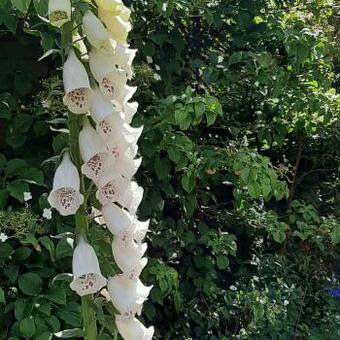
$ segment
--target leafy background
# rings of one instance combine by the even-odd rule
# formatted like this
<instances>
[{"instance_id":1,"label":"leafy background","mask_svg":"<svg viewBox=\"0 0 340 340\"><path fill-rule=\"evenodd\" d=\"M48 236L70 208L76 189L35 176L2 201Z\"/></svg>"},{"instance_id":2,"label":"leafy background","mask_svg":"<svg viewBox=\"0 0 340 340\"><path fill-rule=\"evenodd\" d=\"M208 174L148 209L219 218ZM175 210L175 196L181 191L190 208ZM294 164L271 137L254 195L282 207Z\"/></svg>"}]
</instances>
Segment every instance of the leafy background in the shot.
<instances>
[{"instance_id":1,"label":"leafy background","mask_svg":"<svg viewBox=\"0 0 340 340\"><path fill-rule=\"evenodd\" d=\"M339 115L340 111L339 78L340 7L328 0L300 1L259 0L255 1L152 0L126 2L133 10L134 29L131 35L131 45L139 50L135 64L136 75L133 82L140 88L135 98L141 105L133 124L146 126L139 146L144 161L136 179L146 190L139 214L142 219L151 218L151 231L147 238L149 263L143 274L143 282L155 285L142 316L144 323L156 325L156 339L336 339L340 337L340 317L339 300L330 296L324 289L339 286L340 201L339 156ZM47 0L1 0L0 5L0 234L0 339L28 339L81 338L81 314L79 300L69 289L74 225L73 218L62 218L54 211L52 221L42 217L58 154L68 143L65 107L61 105L60 58L60 33L40 18L46 16ZM110 242L103 228L93 223L91 227L91 240L100 255L101 266L106 276L114 273L110 251ZM101 295L95 300L100 332L99 339L110 339L118 337L112 325L112 308ZM77 9L86 9L87 3L77 0L73 2ZM24 202L24 192L31 192L32 199ZM38 62L39 57L49 51L49 56Z\"/></svg>"}]
</instances>

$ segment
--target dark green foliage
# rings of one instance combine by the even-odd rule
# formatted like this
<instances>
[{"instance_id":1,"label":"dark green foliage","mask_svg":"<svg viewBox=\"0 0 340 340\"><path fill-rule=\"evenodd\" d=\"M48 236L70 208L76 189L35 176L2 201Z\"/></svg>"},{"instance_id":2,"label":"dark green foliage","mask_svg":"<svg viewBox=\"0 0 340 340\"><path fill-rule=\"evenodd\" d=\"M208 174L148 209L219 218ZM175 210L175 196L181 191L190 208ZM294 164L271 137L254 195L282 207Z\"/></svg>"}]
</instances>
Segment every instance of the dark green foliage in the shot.
<instances>
[{"instance_id":1,"label":"dark green foliage","mask_svg":"<svg viewBox=\"0 0 340 340\"><path fill-rule=\"evenodd\" d=\"M140 87L136 97L141 106L132 124L145 126L139 148L144 161L137 178L146 191L139 213L141 220L151 218L151 231L148 237L149 264L143 273L143 281L154 286L143 313L144 323L156 325L156 339L182 340L267 339L336 339L340 337L340 302L326 293L325 288L339 286L340 203L339 198L339 119L340 107L339 86L339 7L327 1L255 1L153 0L125 2L132 5L134 26L131 45L139 49L136 61L134 84ZM68 288L70 270L74 219L59 217L54 211L52 222L39 217L47 206L46 199L57 154L67 146L68 136L58 71L60 42L59 32L41 21L36 14L45 15L47 0L4 1L0 3L1 50L0 69L0 127L1 131L0 156L0 232L11 237L0 244L0 305L0 339L49 339L51 335L81 337L81 320L79 300ZM91 240L99 254L104 275L114 275L115 269L110 252L110 240L101 227L92 223ZM115 334L109 314L115 311L100 295L95 302L102 339L113 338ZM23 192L32 191L33 200L23 204ZM35 60L45 53L50 55L39 63ZM88 6L79 0L74 3L80 8ZM22 63L23 53L29 62Z\"/></svg>"}]
</instances>

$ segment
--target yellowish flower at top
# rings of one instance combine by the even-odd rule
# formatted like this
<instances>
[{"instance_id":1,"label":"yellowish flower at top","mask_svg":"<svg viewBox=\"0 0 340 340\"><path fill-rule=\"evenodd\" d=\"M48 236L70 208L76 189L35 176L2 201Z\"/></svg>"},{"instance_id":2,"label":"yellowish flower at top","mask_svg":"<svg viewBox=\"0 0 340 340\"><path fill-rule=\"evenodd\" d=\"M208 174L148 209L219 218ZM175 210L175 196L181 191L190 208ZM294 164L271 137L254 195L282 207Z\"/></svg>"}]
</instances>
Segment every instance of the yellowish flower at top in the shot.
<instances>
[{"instance_id":1,"label":"yellowish flower at top","mask_svg":"<svg viewBox=\"0 0 340 340\"><path fill-rule=\"evenodd\" d=\"M120 0L95 0L96 3L98 7L104 10L105 10L112 12L116 12L113 14L120 14L121 9L124 5L122 1Z\"/></svg>"}]
</instances>

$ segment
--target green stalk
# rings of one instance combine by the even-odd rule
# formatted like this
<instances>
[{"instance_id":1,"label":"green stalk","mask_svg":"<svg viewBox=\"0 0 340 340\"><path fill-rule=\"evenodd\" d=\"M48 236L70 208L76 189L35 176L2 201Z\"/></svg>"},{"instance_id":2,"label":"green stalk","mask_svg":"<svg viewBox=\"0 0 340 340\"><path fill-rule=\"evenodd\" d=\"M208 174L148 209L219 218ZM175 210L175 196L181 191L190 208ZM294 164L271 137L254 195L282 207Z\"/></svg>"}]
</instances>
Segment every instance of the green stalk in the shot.
<instances>
[{"instance_id":1,"label":"green stalk","mask_svg":"<svg viewBox=\"0 0 340 340\"><path fill-rule=\"evenodd\" d=\"M80 192L85 196L85 190L84 177L81 172L81 167L82 163L79 146L79 134L81 127L81 116L68 112L69 138L69 148L74 163L78 169L80 180ZM84 339L87 340L97 340L97 329L95 312L93 308L93 295L85 295L81 299ZM76 232L77 240L81 234L87 239L89 227L87 213L87 200L85 199L83 204L80 207L75 216ZM64 25L62 29L62 59L65 60L66 51L72 43L72 22L71 22Z\"/></svg>"}]
</instances>

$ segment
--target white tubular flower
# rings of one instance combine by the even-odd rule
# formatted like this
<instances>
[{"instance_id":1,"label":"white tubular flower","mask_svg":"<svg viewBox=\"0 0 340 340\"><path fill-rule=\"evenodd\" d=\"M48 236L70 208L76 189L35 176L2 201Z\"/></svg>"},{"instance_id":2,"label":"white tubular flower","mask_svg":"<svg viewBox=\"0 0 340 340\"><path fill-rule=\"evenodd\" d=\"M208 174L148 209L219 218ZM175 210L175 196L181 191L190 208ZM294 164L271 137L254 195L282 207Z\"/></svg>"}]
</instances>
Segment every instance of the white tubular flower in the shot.
<instances>
[{"instance_id":1,"label":"white tubular flower","mask_svg":"<svg viewBox=\"0 0 340 340\"><path fill-rule=\"evenodd\" d=\"M129 79L131 78L133 74L132 63L136 55L137 50L135 49L131 49L127 46L129 45L117 43L116 50L115 48L115 53L112 59L114 64L125 71L126 72Z\"/></svg>"},{"instance_id":2,"label":"white tubular flower","mask_svg":"<svg viewBox=\"0 0 340 340\"><path fill-rule=\"evenodd\" d=\"M68 153L65 153L61 162L55 173L53 181L53 188L48 197L48 201L53 208L57 209L62 216L66 216L75 214L84 200L83 195L79 192L80 186L80 181L78 171L74 164L72 162Z\"/></svg>"},{"instance_id":3,"label":"white tubular flower","mask_svg":"<svg viewBox=\"0 0 340 340\"><path fill-rule=\"evenodd\" d=\"M102 207L102 212L103 218L107 227L114 236L122 237L124 235L133 234L135 229L134 218L126 211L114 204L109 204Z\"/></svg>"},{"instance_id":4,"label":"white tubular flower","mask_svg":"<svg viewBox=\"0 0 340 340\"><path fill-rule=\"evenodd\" d=\"M95 0L96 3L99 8L112 12L115 14L119 14L121 10L121 9L124 5L122 1L123 0Z\"/></svg>"},{"instance_id":5,"label":"white tubular flower","mask_svg":"<svg viewBox=\"0 0 340 340\"><path fill-rule=\"evenodd\" d=\"M120 12L120 14L119 14L121 18L127 22L130 20L131 12L131 10L125 6L122 6Z\"/></svg>"},{"instance_id":6,"label":"white tubular flower","mask_svg":"<svg viewBox=\"0 0 340 340\"><path fill-rule=\"evenodd\" d=\"M126 88L127 78L126 73L124 70L116 68L112 61L112 57L100 52L99 50L94 49L90 52L89 59L89 63L92 74L99 84L100 89L105 96L113 101L115 105L121 107L123 102L126 101Z\"/></svg>"},{"instance_id":7,"label":"white tubular flower","mask_svg":"<svg viewBox=\"0 0 340 340\"><path fill-rule=\"evenodd\" d=\"M120 274L113 277L109 278L107 287L113 304L122 315L133 318L137 312L139 316L141 313L142 305L147 298L153 286L148 287L143 284L140 279L135 280L131 280L128 276L124 274Z\"/></svg>"},{"instance_id":8,"label":"white tubular flower","mask_svg":"<svg viewBox=\"0 0 340 340\"><path fill-rule=\"evenodd\" d=\"M122 43L126 43L127 37L128 37L128 33L131 31L132 27L128 20L124 20L131 15L126 11L124 11L124 15L123 16L119 15L112 15L112 13L111 12L101 8L99 8L98 11L98 15L99 17L105 25L110 34L111 34L116 41Z\"/></svg>"},{"instance_id":9,"label":"white tubular flower","mask_svg":"<svg viewBox=\"0 0 340 340\"><path fill-rule=\"evenodd\" d=\"M70 285L71 289L75 291L78 295L82 296L95 293L105 286L107 281L101 273L98 260L94 250L85 240L81 237L74 251L72 264L73 270L73 274L74 278Z\"/></svg>"},{"instance_id":10,"label":"white tubular flower","mask_svg":"<svg viewBox=\"0 0 340 340\"><path fill-rule=\"evenodd\" d=\"M98 183L98 190L96 194L96 197L101 204L104 205L111 203L117 202L124 207L133 215L135 214L142 200L144 191L142 187L138 186L138 185L135 181L130 182L123 178L118 178L110 179L111 175L107 175L100 179Z\"/></svg>"},{"instance_id":11,"label":"white tubular flower","mask_svg":"<svg viewBox=\"0 0 340 340\"><path fill-rule=\"evenodd\" d=\"M143 127L137 128L133 128L122 120L119 113L108 99L103 96L99 89L93 90L90 103L90 112L92 117L97 125L97 131L108 144L114 148L125 149L132 143L136 143L140 136L143 130Z\"/></svg>"},{"instance_id":12,"label":"white tubular flower","mask_svg":"<svg viewBox=\"0 0 340 340\"><path fill-rule=\"evenodd\" d=\"M152 340L154 333L154 327L152 326L148 328L145 327L138 319L134 318L128 318L123 316L117 315L116 315L115 319L117 328L120 334L124 340Z\"/></svg>"},{"instance_id":13,"label":"white tubular flower","mask_svg":"<svg viewBox=\"0 0 340 340\"><path fill-rule=\"evenodd\" d=\"M121 114L121 116L124 121L129 124L131 123L134 116L138 109L139 104L136 102L131 102L133 103L128 102L124 102Z\"/></svg>"},{"instance_id":14,"label":"white tubular flower","mask_svg":"<svg viewBox=\"0 0 340 340\"><path fill-rule=\"evenodd\" d=\"M63 67L63 80L64 84L65 94L63 101L70 111L76 114L82 114L87 113L89 109L89 105L90 87L88 76L86 70L84 66L79 60L76 55L73 49L70 49L67 59Z\"/></svg>"},{"instance_id":15,"label":"white tubular flower","mask_svg":"<svg viewBox=\"0 0 340 340\"><path fill-rule=\"evenodd\" d=\"M145 257L141 259L140 259L133 268L133 269L128 272L123 273L126 275L127 275L130 280L137 280L141 274L143 270L147 264L148 263L148 259Z\"/></svg>"},{"instance_id":16,"label":"white tubular flower","mask_svg":"<svg viewBox=\"0 0 340 340\"><path fill-rule=\"evenodd\" d=\"M129 148L123 153L117 153L115 149L112 150L113 154L116 155L116 160L112 168L112 173L114 177L122 177L129 180L135 175L139 168L141 164L142 160L142 158L134 159L134 149Z\"/></svg>"},{"instance_id":17,"label":"white tubular flower","mask_svg":"<svg viewBox=\"0 0 340 340\"><path fill-rule=\"evenodd\" d=\"M143 257L147 249L147 243L140 244L135 242L131 237L126 238L126 237L123 238L115 237L112 243L112 250L115 261L118 267L125 273L131 272L135 269L139 262Z\"/></svg>"},{"instance_id":18,"label":"white tubular flower","mask_svg":"<svg viewBox=\"0 0 340 340\"><path fill-rule=\"evenodd\" d=\"M114 54L116 46L116 41L111 38L109 33L104 26L100 20L89 10L83 17L83 26L84 32L90 44L102 52L112 55Z\"/></svg>"},{"instance_id":19,"label":"white tubular flower","mask_svg":"<svg viewBox=\"0 0 340 340\"><path fill-rule=\"evenodd\" d=\"M60 27L65 23L71 20L71 1L69 0L49 0L48 6L48 10L49 20L52 25L58 27Z\"/></svg>"},{"instance_id":20,"label":"white tubular flower","mask_svg":"<svg viewBox=\"0 0 340 340\"><path fill-rule=\"evenodd\" d=\"M135 220L134 224L135 226L133 237L136 242L141 243L144 239L149 229L150 220L144 221Z\"/></svg>"},{"instance_id":21,"label":"white tubular flower","mask_svg":"<svg viewBox=\"0 0 340 340\"><path fill-rule=\"evenodd\" d=\"M100 136L96 131L91 125L87 118L79 135L79 142L80 152L84 163L82 166L82 173L92 180L96 183L99 179L112 164L113 160L108 152L106 152L106 146L104 142Z\"/></svg>"}]
</instances>

